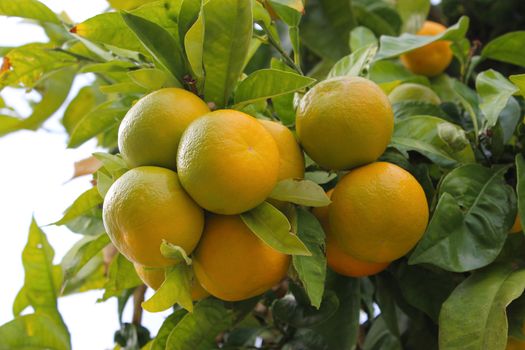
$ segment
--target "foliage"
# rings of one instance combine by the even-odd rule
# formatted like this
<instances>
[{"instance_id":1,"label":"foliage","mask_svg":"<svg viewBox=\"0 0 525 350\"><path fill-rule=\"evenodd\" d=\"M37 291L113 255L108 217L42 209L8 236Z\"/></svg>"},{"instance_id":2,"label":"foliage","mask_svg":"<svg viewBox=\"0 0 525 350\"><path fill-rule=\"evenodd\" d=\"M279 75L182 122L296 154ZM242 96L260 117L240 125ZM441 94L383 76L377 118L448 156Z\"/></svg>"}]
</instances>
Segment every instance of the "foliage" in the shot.
<instances>
[{"instance_id":1,"label":"foliage","mask_svg":"<svg viewBox=\"0 0 525 350\"><path fill-rule=\"evenodd\" d=\"M23 257L25 282L13 304L14 319L0 327L0 349L71 349L70 336L57 308L57 297L94 289L104 289L101 301L117 297L121 316L123 306L142 283L127 258L113 251L102 224L101 204L110 185L128 169L117 151L117 133L120 122L133 103L145 94L164 87L182 87L199 95L214 108L235 108L258 118L280 121L294 131L296 102L313 84L329 77L349 75L370 78L387 93L405 81L430 86L442 100L438 106L419 100L394 103L395 127L392 142L382 158L408 170L421 182L431 206L431 220L425 234L414 250L378 275L360 278L343 277L326 268L325 237L322 226L307 208L324 206L330 202L323 191L332 188L339 174L326 172L307 157L306 180L287 179L278 183L268 201L241 216L245 224L265 243L294 257L288 281L261 296L241 302L223 302L212 297L193 303L189 298L191 258L175 246L163 245L163 254L176 254L181 262L167 272L165 283L142 307L152 313L177 306L150 343L148 331L133 324L123 323L115 338L123 349L247 349L251 348L282 349L441 349L504 350L508 333L520 339L525 313L517 313L525 286L525 236L507 234L517 215L525 220L525 164L523 158L525 95L525 32L504 16L517 14L524 4L520 1L474 1L444 0L442 6L431 6L429 0L345 0L169 0L145 1L143 7L133 0L111 1L112 5L126 11L110 10L80 23L71 23L65 15L57 15L37 0L0 0L0 15L20 17L45 29L50 41L1 50L0 88L17 88L35 91L42 97L29 116L20 116L7 101L0 100L0 136L20 130L39 128L64 105L62 123L68 135L68 147L75 148L92 139L109 152L95 154L101 165L94 175L97 185L79 196L54 225L64 225L83 236L57 266L53 264L54 253L43 232L33 219ZM399 55L442 39L450 41L456 58L445 74L432 78L415 75L399 64ZM449 21L447 31L437 36L420 36L415 34L428 15ZM90 75L94 81L68 99L73 81L77 75Z\"/></svg>"}]
</instances>

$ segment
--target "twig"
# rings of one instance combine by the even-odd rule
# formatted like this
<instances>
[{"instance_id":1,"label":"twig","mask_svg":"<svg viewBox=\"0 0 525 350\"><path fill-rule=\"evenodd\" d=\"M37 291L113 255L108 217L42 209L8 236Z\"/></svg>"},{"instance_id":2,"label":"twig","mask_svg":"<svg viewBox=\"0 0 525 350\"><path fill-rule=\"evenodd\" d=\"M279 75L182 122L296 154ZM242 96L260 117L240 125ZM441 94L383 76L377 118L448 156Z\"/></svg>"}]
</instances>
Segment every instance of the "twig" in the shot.
<instances>
[{"instance_id":1,"label":"twig","mask_svg":"<svg viewBox=\"0 0 525 350\"><path fill-rule=\"evenodd\" d=\"M137 326L141 324L143 310L141 305L145 298L145 294L147 287L143 284L136 288L133 293L133 312L132 323Z\"/></svg>"},{"instance_id":2,"label":"twig","mask_svg":"<svg viewBox=\"0 0 525 350\"><path fill-rule=\"evenodd\" d=\"M270 45L271 45L280 53L284 60L286 64L300 74L303 75L303 73L300 67L294 61L284 50L281 46L273 37L271 33L267 27L264 23L260 23L260 24L263 29L267 34L267 39Z\"/></svg>"}]
</instances>

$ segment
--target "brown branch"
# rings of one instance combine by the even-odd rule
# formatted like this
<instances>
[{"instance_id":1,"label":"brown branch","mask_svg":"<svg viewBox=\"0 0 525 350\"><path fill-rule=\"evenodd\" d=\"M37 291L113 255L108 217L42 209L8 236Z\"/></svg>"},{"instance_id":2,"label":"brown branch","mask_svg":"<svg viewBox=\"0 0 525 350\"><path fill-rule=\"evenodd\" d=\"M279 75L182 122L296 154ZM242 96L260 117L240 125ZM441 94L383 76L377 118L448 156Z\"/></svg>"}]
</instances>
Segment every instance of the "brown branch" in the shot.
<instances>
[{"instance_id":1,"label":"brown branch","mask_svg":"<svg viewBox=\"0 0 525 350\"><path fill-rule=\"evenodd\" d=\"M143 310L141 305L145 298L145 293L147 288L144 284L139 286L134 290L133 297L133 314L132 323L135 325L140 325L141 323L142 318Z\"/></svg>"}]
</instances>

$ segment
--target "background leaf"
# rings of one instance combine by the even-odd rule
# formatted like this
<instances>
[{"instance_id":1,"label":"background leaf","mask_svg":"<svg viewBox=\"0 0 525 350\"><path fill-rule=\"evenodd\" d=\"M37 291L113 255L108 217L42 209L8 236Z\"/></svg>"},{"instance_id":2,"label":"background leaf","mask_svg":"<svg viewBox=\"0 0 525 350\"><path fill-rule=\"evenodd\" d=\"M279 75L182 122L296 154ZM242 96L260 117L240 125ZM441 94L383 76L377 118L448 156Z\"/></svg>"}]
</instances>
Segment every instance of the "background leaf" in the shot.
<instances>
[{"instance_id":1,"label":"background leaf","mask_svg":"<svg viewBox=\"0 0 525 350\"><path fill-rule=\"evenodd\" d=\"M421 28L428 15L431 5L430 0L398 0L396 3L396 8L403 22L402 32L415 33Z\"/></svg>"},{"instance_id":2,"label":"background leaf","mask_svg":"<svg viewBox=\"0 0 525 350\"><path fill-rule=\"evenodd\" d=\"M60 20L55 13L51 11L48 7L39 1L35 0L19 0L15 1L9 0L0 0L0 15L7 16L12 16L26 18L44 22L48 22L57 24L61 24Z\"/></svg>"},{"instance_id":3,"label":"background leaf","mask_svg":"<svg viewBox=\"0 0 525 350\"><path fill-rule=\"evenodd\" d=\"M360 48L353 52L349 55L342 58L334 65L328 74L327 78L330 78L338 76L359 76L368 65L374 56L377 51L377 47L374 43L370 45L365 47Z\"/></svg>"}]
</instances>

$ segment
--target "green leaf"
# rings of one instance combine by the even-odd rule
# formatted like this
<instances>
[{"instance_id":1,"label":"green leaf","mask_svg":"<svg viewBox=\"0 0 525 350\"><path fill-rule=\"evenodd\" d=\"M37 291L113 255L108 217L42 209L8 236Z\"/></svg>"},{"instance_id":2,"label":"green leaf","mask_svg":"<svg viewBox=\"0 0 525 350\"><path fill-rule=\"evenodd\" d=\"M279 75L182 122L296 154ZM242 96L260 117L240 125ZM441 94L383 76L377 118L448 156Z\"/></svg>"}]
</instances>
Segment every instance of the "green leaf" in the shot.
<instances>
[{"instance_id":1,"label":"green leaf","mask_svg":"<svg viewBox=\"0 0 525 350\"><path fill-rule=\"evenodd\" d=\"M104 100L104 96L100 94L96 86L86 86L81 88L78 93L69 104L65 110L62 122L68 134L71 134L76 124L89 112Z\"/></svg>"},{"instance_id":2,"label":"green leaf","mask_svg":"<svg viewBox=\"0 0 525 350\"><path fill-rule=\"evenodd\" d=\"M399 121L408 117L416 116L421 115L425 115L437 117L444 119L451 119L444 110L432 103L424 101L418 100L406 100L399 102L395 103L392 105L394 112L395 121Z\"/></svg>"},{"instance_id":3,"label":"green leaf","mask_svg":"<svg viewBox=\"0 0 525 350\"><path fill-rule=\"evenodd\" d=\"M204 33L205 35L203 15L202 16L202 10L194 24L191 27L184 38L184 46L189 64L197 83L198 90L201 91L204 84L204 70L203 61L204 39Z\"/></svg>"},{"instance_id":4,"label":"green leaf","mask_svg":"<svg viewBox=\"0 0 525 350\"><path fill-rule=\"evenodd\" d=\"M427 17L430 10L431 4L430 0L398 0L396 3L396 8L403 22L402 32L415 33L421 28L423 24Z\"/></svg>"},{"instance_id":5,"label":"green leaf","mask_svg":"<svg viewBox=\"0 0 525 350\"><path fill-rule=\"evenodd\" d=\"M380 61L376 61L371 64L369 72L369 79L370 79L379 84L382 83L389 83L399 81L399 83L408 82L412 82L422 84L427 86L431 84L430 83L427 77L415 75L406 69L400 62L391 60L384 60Z\"/></svg>"},{"instance_id":6,"label":"green leaf","mask_svg":"<svg viewBox=\"0 0 525 350\"><path fill-rule=\"evenodd\" d=\"M44 314L36 313L17 317L13 320L5 324L0 327L0 350L68 350L72 349L69 343L68 333L64 333L62 328L54 323L53 320Z\"/></svg>"},{"instance_id":7,"label":"green leaf","mask_svg":"<svg viewBox=\"0 0 525 350\"><path fill-rule=\"evenodd\" d=\"M373 58L377 50L377 46L373 44L366 47L363 47L358 49L349 55L342 58L334 65L328 74L327 78L330 78L338 76L359 76L367 67Z\"/></svg>"},{"instance_id":8,"label":"green leaf","mask_svg":"<svg viewBox=\"0 0 525 350\"><path fill-rule=\"evenodd\" d=\"M511 75L509 78L511 82L515 84L518 88L520 93L524 98L525 96L525 74L522 74L518 75Z\"/></svg>"},{"instance_id":9,"label":"green leaf","mask_svg":"<svg viewBox=\"0 0 525 350\"><path fill-rule=\"evenodd\" d=\"M428 263L446 270L456 272L464 272L483 267L494 261L501 250L506 239L508 231L514 222L516 201L515 194L512 188L506 184L504 176L508 168L490 169L477 164L471 164L462 166L453 170L442 180L439 190L439 200L426 232L410 257L409 264L416 264Z\"/></svg>"},{"instance_id":10,"label":"green leaf","mask_svg":"<svg viewBox=\"0 0 525 350\"><path fill-rule=\"evenodd\" d=\"M473 151L465 135L465 132L458 126L448 122L440 118L431 116L413 116L402 119L396 122L393 136L391 142L392 146L402 151L412 150L421 153L437 164L446 167L454 166L459 163L469 163L474 162L474 156Z\"/></svg>"},{"instance_id":11,"label":"green leaf","mask_svg":"<svg viewBox=\"0 0 525 350\"><path fill-rule=\"evenodd\" d=\"M235 104L246 104L279 96L301 90L315 83L315 79L303 76L298 74L275 69L262 69L256 71L239 83L235 92Z\"/></svg>"},{"instance_id":12,"label":"green leaf","mask_svg":"<svg viewBox=\"0 0 525 350\"><path fill-rule=\"evenodd\" d=\"M62 266L64 270L65 278L65 284L71 276L75 276L86 264L98 254L111 242L109 237L105 232L97 236L87 236L81 240L81 244L68 259L64 258L62 262Z\"/></svg>"},{"instance_id":13,"label":"green leaf","mask_svg":"<svg viewBox=\"0 0 525 350\"><path fill-rule=\"evenodd\" d=\"M517 201L518 213L521 223L525 223L525 160L522 154L517 154L515 161L516 168L517 186L516 184Z\"/></svg>"},{"instance_id":14,"label":"green leaf","mask_svg":"<svg viewBox=\"0 0 525 350\"><path fill-rule=\"evenodd\" d=\"M189 349L196 350L203 350L215 348L215 339L219 333L229 328L233 323L233 314L231 310L227 310L221 301L211 298L207 298L196 304L193 313L186 314L177 324L170 334L166 344L166 349L175 350L185 350Z\"/></svg>"},{"instance_id":15,"label":"green leaf","mask_svg":"<svg viewBox=\"0 0 525 350\"><path fill-rule=\"evenodd\" d=\"M327 290L323 297L321 305L318 309L310 305L303 305L295 298L290 294L289 294L283 298L277 300L273 303L271 308L274 319L297 328L308 328L319 324L325 321L334 315L339 306L339 301L335 293Z\"/></svg>"},{"instance_id":16,"label":"green leaf","mask_svg":"<svg viewBox=\"0 0 525 350\"><path fill-rule=\"evenodd\" d=\"M111 297L121 295L123 291L143 284L142 280L138 276L132 263L127 260L122 254L118 253L113 259L109 265L108 280L105 286L105 291L101 301L105 301Z\"/></svg>"},{"instance_id":17,"label":"green leaf","mask_svg":"<svg viewBox=\"0 0 525 350\"><path fill-rule=\"evenodd\" d=\"M184 38L189 30L195 22L199 16L201 10L202 4L202 0L182 0L182 2L178 18L178 29L180 38Z\"/></svg>"},{"instance_id":18,"label":"green leaf","mask_svg":"<svg viewBox=\"0 0 525 350\"><path fill-rule=\"evenodd\" d=\"M351 31L350 36L350 47L353 53L354 52L361 48L368 47L372 45L376 45L376 48L378 43L377 39L375 35L371 30L366 27L358 26Z\"/></svg>"},{"instance_id":19,"label":"green leaf","mask_svg":"<svg viewBox=\"0 0 525 350\"><path fill-rule=\"evenodd\" d=\"M320 185L325 184L331 181L337 177L337 173L330 173L325 171L319 170L315 170L317 171L309 171L305 173L305 180L308 180Z\"/></svg>"},{"instance_id":20,"label":"green leaf","mask_svg":"<svg viewBox=\"0 0 525 350\"><path fill-rule=\"evenodd\" d=\"M349 41L349 34L356 24L350 1L330 0L308 0L306 3L305 15L302 20L300 26L301 39L303 44L319 56L333 62L350 53L348 45Z\"/></svg>"},{"instance_id":21,"label":"green leaf","mask_svg":"<svg viewBox=\"0 0 525 350\"><path fill-rule=\"evenodd\" d=\"M455 290L443 305L440 317L439 327L440 331L439 342L439 350L446 350L465 349L480 350L484 349L501 350L506 349L508 327L506 313L506 308L511 302L522 294L525 288L525 270L514 271L509 265L495 265L486 269L475 272L461 284Z\"/></svg>"},{"instance_id":22,"label":"green leaf","mask_svg":"<svg viewBox=\"0 0 525 350\"><path fill-rule=\"evenodd\" d=\"M186 251L182 247L175 245L163 240L160 247L161 254L165 257L174 260L174 263L184 263L187 265L192 265L192 259L187 255Z\"/></svg>"},{"instance_id":23,"label":"green leaf","mask_svg":"<svg viewBox=\"0 0 525 350\"><path fill-rule=\"evenodd\" d=\"M103 201L96 187L93 187L81 194L65 212L62 218L58 221L53 224L56 225L63 225L80 216L81 216L89 211L93 208L99 206Z\"/></svg>"},{"instance_id":24,"label":"green leaf","mask_svg":"<svg viewBox=\"0 0 525 350\"><path fill-rule=\"evenodd\" d=\"M384 318L380 315L373 321L372 326L367 334L365 341L363 345L363 350L403 350L399 339L396 335L392 334L387 325Z\"/></svg>"},{"instance_id":25,"label":"green leaf","mask_svg":"<svg viewBox=\"0 0 525 350\"><path fill-rule=\"evenodd\" d=\"M281 19L289 26L294 27L298 26L300 22L302 14L304 13L304 6L302 0L268 0L268 2L279 17Z\"/></svg>"},{"instance_id":26,"label":"green leaf","mask_svg":"<svg viewBox=\"0 0 525 350\"><path fill-rule=\"evenodd\" d=\"M188 313L185 309L182 309L177 310L165 319L162 325L157 333L149 350L166 350L166 343L171 332L176 326Z\"/></svg>"},{"instance_id":27,"label":"green leaf","mask_svg":"<svg viewBox=\"0 0 525 350\"><path fill-rule=\"evenodd\" d=\"M525 31L517 31L513 32L507 33L496 38L487 43L483 50L482 49L481 57L500 61L513 64L520 66L525 67L525 58L523 55L523 48L525 45Z\"/></svg>"},{"instance_id":28,"label":"green leaf","mask_svg":"<svg viewBox=\"0 0 525 350\"><path fill-rule=\"evenodd\" d=\"M75 34L90 41L104 44L127 50L134 51L149 55L149 53L144 47L138 38L126 24L120 13L116 12L108 12L93 17L75 26L72 30ZM173 35L178 35L178 28L177 23L172 20L168 12L164 6L164 2L156 1L152 3L147 4L129 12L131 14L138 16L155 23L162 27Z\"/></svg>"},{"instance_id":29,"label":"green leaf","mask_svg":"<svg viewBox=\"0 0 525 350\"><path fill-rule=\"evenodd\" d=\"M241 0L210 0L203 6L203 16L205 27L203 58L204 71L207 73L204 85L204 94L206 101L213 102L219 108L226 105L237 81L240 77L249 48L253 30L252 6L251 1Z\"/></svg>"},{"instance_id":30,"label":"green leaf","mask_svg":"<svg viewBox=\"0 0 525 350\"><path fill-rule=\"evenodd\" d=\"M165 281L150 299L147 300L142 303L142 307L149 312L160 312L168 309L177 303L189 312L193 312L193 304L191 295L192 268L185 264L180 263L167 270Z\"/></svg>"},{"instance_id":31,"label":"green leaf","mask_svg":"<svg viewBox=\"0 0 525 350\"><path fill-rule=\"evenodd\" d=\"M156 23L135 15L123 12L121 14L126 24L134 33L145 48L151 55L155 61L156 65L170 73L180 84L186 72L185 66L185 62L181 47L172 35L165 29Z\"/></svg>"},{"instance_id":32,"label":"green leaf","mask_svg":"<svg viewBox=\"0 0 525 350\"><path fill-rule=\"evenodd\" d=\"M334 315L314 328L318 333L322 335L329 346L329 349L352 349L355 345L357 341L361 305L360 286L359 279L345 277L329 271L327 275L327 279L326 288L335 292L339 300L339 307Z\"/></svg>"},{"instance_id":33,"label":"green leaf","mask_svg":"<svg viewBox=\"0 0 525 350\"><path fill-rule=\"evenodd\" d=\"M397 35L401 26L401 19L395 9L381 2L372 3L367 6L356 1L352 6L355 17L359 25L369 28L378 36L389 35Z\"/></svg>"},{"instance_id":34,"label":"green leaf","mask_svg":"<svg viewBox=\"0 0 525 350\"><path fill-rule=\"evenodd\" d=\"M302 208L297 208L298 236L302 239L313 256L303 256L293 255L293 265L299 277L305 288L312 305L319 309L324 292L324 284L326 276L326 259L324 251L324 243L325 237L324 232L318 220L308 211Z\"/></svg>"},{"instance_id":35,"label":"green leaf","mask_svg":"<svg viewBox=\"0 0 525 350\"><path fill-rule=\"evenodd\" d=\"M144 68L128 72L128 76L132 79L133 82L151 91L155 91L165 86L169 79L169 78L165 72L161 70L153 68Z\"/></svg>"},{"instance_id":36,"label":"green leaf","mask_svg":"<svg viewBox=\"0 0 525 350\"><path fill-rule=\"evenodd\" d=\"M311 255L310 251L297 235L290 232L291 227L289 222L285 215L280 211L267 202L263 202L262 204L251 210L241 214L242 220L258 238L274 249L285 254L306 255Z\"/></svg>"},{"instance_id":37,"label":"green leaf","mask_svg":"<svg viewBox=\"0 0 525 350\"><path fill-rule=\"evenodd\" d=\"M122 107L118 101L110 101L103 103L85 115L77 124L74 128L67 146L70 148L75 148L81 145L90 139L107 130L111 129L113 126L118 125L128 110L128 107Z\"/></svg>"},{"instance_id":38,"label":"green leaf","mask_svg":"<svg viewBox=\"0 0 525 350\"><path fill-rule=\"evenodd\" d=\"M101 152L96 152L92 154L95 158L102 162L104 168L113 176L115 180L122 175L129 169L127 165L120 154L115 155L107 153Z\"/></svg>"},{"instance_id":39,"label":"green leaf","mask_svg":"<svg viewBox=\"0 0 525 350\"><path fill-rule=\"evenodd\" d=\"M57 308L57 292L59 289L62 272L61 268L53 266L54 250L50 245L44 232L38 226L33 218L30 227L28 241L22 253L22 260L25 272L24 285L25 294L30 304L36 312L45 314L53 320L57 327L61 328L64 334L68 334L67 329Z\"/></svg>"},{"instance_id":40,"label":"green leaf","mask_svg":"<svg viewBox=\"0 0 525 350\"><path fill-rule=\"evenodd\" d=\"M25 18L45 22L55 23L60 25L61 23L57 15L41 2L36 0L19 0L15 1L9 0L0 0L0 15L5 16L11 16Z\"/></svg>"},{"instance_id":41,"label":"green leaf","mask_svg":"<svg viewBox=\"0 0 525 350\"><path fill-rule=\"evenodd\" d=\"M480 107L485 117L485 127L490 128L497 124L499 115L505 107L510 97L519 90L501 74L493 69L489 69L477 75L476 80L476 89L481 99Z\"/></svg>"},{"instance_id":42,"label":"green leaf","mask_svg":"<svg viewBox=\"0 0 525 350\"><path fill-rule=\"evenodd\" d=\"M36 43L32 43L15 48L8 52L4 57L4 64L8 63L5 71L0 72L0 88L7 86L12 86L17 87L20 85L29 89L34 87L44 76L44 75L63 68L75 65L77 61L74 57L60 51L54 50L50 44ZM54 88L51 85L50 89Z\"/></svg>"},{"instance_id":43,"label":"green leaf","mask_svg":"<svg viewBox=\"0 0 525 350\"><path fill-rule=\"evenodd\" d=\"M291 202L300 205L316 207L323 207L329 205L331 202L324 190L324 189L312 181L308 180L284 179L286 180L279 181L273 190L269 197L277 200Z\"/></svg>"},{"instance_id":44,"label":"green leaf","mask_svg":"<svg viewBox=\"0 0 525 350\"><path fill-rule=\"evenodd\" d=\"M455 25L451 26L445 31L437 35L431 36L424 36L405 33L398 37L390 36L382 36L380 39L380 50L376 56L376 60L380 60L395 57L418 48L440 40L458 41L464 38L469 26L469 21L468 17L462 16Z\"/></svg>"}]
</instances>

